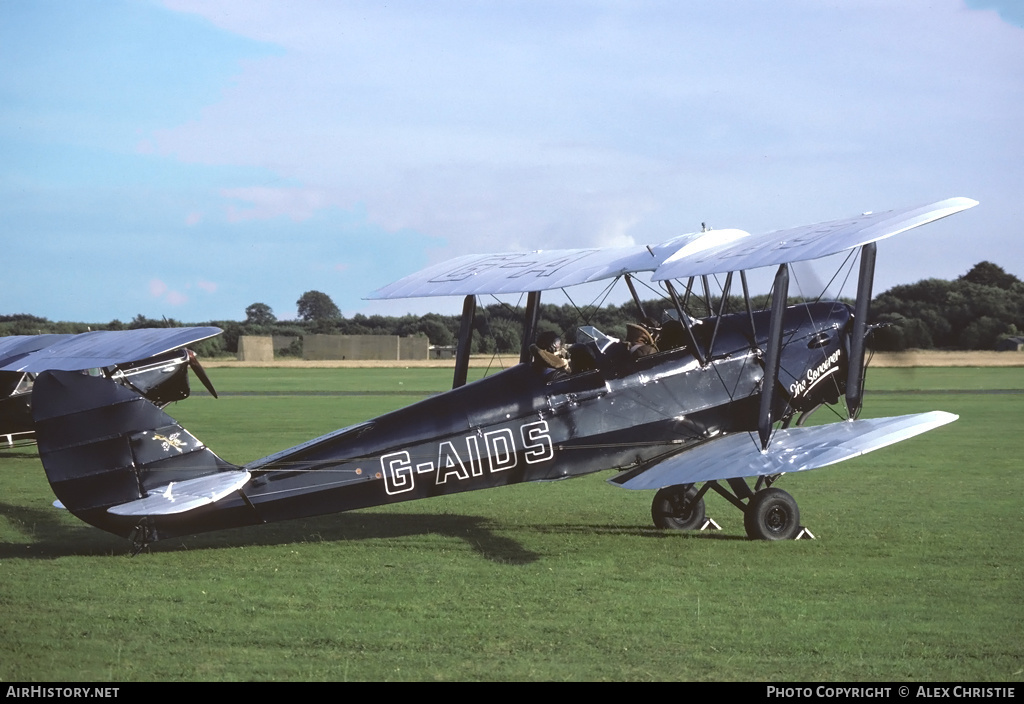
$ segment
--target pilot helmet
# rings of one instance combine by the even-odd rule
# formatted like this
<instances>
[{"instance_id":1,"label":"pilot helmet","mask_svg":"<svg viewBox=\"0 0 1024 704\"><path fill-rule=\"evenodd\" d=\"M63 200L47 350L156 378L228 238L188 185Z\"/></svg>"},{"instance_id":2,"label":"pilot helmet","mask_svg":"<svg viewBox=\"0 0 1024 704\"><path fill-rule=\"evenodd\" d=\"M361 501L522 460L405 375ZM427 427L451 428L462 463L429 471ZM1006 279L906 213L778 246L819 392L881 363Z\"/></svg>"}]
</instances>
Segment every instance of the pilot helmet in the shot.
<instances>
[{"instance_id":1,"label":"pilot helmet","mask_svg":"<svg viewBox=\"0 0 1024 704\"><path fill-rule=\"evenodd\" d=\"M641 325L632 323L627 324L626 340L631 344L639 344L654 345L654 340L650 331Z\"/></svg>"},{"instance_id":2,"label":"pilot helmet","mask_svg":"<svg viewBox=\"0 0 1024 704\"><path fill-rule=\"evenodd\" d=\"M560 336L557 332L551 331L545 331L538 335L536 344L539 349L552 353L559 353L562 347L562 341Z\"/></svg>"}]
</instances>

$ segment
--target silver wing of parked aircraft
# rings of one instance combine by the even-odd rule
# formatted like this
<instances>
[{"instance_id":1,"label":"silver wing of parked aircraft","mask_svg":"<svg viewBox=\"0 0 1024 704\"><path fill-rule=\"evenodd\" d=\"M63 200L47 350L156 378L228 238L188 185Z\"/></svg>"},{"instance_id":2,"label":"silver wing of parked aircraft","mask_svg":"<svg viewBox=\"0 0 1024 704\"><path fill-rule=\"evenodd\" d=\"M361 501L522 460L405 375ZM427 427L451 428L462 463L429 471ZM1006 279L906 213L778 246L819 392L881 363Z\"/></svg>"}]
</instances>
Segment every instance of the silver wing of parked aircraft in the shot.
<instances>
[{"instance_id":1,"label":"silver wing of parked aircraft","mask_svg":"<svg viewBox=\"0 0 1024 704\"><path fill-rule=\"evenodd\" d=\"M73 371L105 367L148 359L218 335L222 329L215 327L184 327L180 328L159 328L116 331L94 331L71 335L14 336L0 339L0 372L39 372L49 370Z\"/></svg>"},{"instance_id":2,"label":"silver wing of parked aircraft","mask_svg":"<svg viewBox=\"0 0 1024 704\"><path fill-rule=\"evenodd\" d=\"M93 370L131 388L159 406L189 396L187 369L191 369L215 397L216 392L193 352L184 347L220 334L221 330L215 327L181 327L88 332L79 334L53 334L0 337L0 438L8 447L17 442L31 442L34 437L34 425L31 415L31 394L36 376L47 370L74 371Z\"/></svg>"}]
</instances>

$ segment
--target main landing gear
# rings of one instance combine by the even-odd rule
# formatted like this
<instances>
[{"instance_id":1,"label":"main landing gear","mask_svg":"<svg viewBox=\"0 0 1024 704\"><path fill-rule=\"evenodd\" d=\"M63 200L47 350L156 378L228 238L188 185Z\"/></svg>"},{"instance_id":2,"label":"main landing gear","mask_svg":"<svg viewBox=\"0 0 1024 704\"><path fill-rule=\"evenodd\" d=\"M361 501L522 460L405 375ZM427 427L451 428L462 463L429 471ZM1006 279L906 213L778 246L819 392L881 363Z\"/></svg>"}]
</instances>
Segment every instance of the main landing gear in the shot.
<instances>
[{"instance_id":1,"label":"main landing gear","mask_svg":"<svg viewBox=\"0 0 1024 704\"><path fill-rule=\"evenodd\" d=\"M705 504L703 498L695 498L698 492L693 485L677 485L663 488L658 491L652 503L652 518L656 528L679 530L696 530L701 529L705 521Z\"/></svg>"},{"instance_id":2,"label":"main landing gear","mask_svg":"<svg viewBox=\"0 0 1024 704\"><path fill-rule=\"evenodd\" d=\"M744 526L749 538L763 540L784 540L796 538L801 529L797 503L790 494L778 488L766 488L755 493L749 500L744 511Z\"/></svg>"},{"instance_id":3,"label":"main landing gear","mask_svg":"<svg viewBox=\"0 0 1024 704\"><path fill-rule=\"evenodd\" d=\"M755 540L785 540L815 537L800 525L799 507L792 496L783 490L771 487L776 477L759 477L753 491L743 479L728 479L729 489L715 481L705 482L698 490L694 484L669 486L658 490L652 504L652 517L656 528L683 530L697 530L707 525L703 495L710 489L716 491L744 513L744 525L748 538Z\"/></svg>"}]
</instances>

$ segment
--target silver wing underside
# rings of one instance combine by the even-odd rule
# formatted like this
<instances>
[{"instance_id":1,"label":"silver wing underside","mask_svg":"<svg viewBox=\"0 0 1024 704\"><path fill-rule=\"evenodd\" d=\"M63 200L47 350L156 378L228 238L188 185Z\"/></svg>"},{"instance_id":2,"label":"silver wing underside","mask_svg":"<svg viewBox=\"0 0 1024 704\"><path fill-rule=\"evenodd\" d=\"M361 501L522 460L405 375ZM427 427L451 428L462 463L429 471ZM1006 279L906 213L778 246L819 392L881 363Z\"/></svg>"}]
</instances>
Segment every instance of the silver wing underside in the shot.
<instances>
[{"instance_id":1,"label":"silver wing underside","mask_svg":"<svg viewBox=\"0 0 1024 704\"><path fill-rule=\"evenodd\" d=\"M978 201L957 197L924 206L862 215L851 218L785 229L757 235L734 229L685 234L656 245L603 249L540 250L535 252L468 255L431 266L370 294L368 299L389 299L417 297L517 293L549 290L611 278L627 273L651 271L653 280L674 279L751 269L824 257L883 239L975 206Z\"/></svg>"},{"instance_id":2,"label":"silver wing underside","mask_svg":"<svg viewBox=\"0 0 1024 704\"><path fill-rule=\"evenodd\" d=\"M774 433L768 451L762 452L756 434L738 433L711 440L690 450L669 457L630 479L623 479L636 470L631 470L612 477L609 482L627 489L657 489L668 486L726 479L797 472L828 466L907 439L957 420L958 416L941 410L925 413L865 420L844 421L821 426L801 427L779 430Z\"/></svg>"}]
</instances>

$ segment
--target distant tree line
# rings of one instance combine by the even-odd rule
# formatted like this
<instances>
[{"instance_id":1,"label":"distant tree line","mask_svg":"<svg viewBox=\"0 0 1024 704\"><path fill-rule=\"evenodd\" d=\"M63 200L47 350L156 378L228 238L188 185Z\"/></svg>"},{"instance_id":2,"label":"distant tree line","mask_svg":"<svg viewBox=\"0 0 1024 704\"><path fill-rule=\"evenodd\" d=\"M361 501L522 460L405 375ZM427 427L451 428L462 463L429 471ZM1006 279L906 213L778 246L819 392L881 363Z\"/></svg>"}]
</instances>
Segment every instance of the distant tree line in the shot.
<instances>
[{"instance_id":1,"label":"distant tree line","mask_svg":"<svg viewBox=\"0 0 1024 704\"><path fill-rule=\"evenodd\" d=\"M1020 336L1024 327L1024 282L990 262L982 262L954 281L930 279L907 285L896 286L878 295L872 303L872 322L883 325L872 335L871 346L882 351L912 348L991 349L1003 338ZM191 324L220 326L225 334L195 345L196 352L207 357L236 353L240 335L271 335L292 340L288 345L278 345L280 353L302 356L301 336L311 334L426 336L432 345L449 346L456 344L460 322L459 315L387 316L357 314L347 319L326 293L308 290L297 301L298 320L278 321L270 306L257 301L246 308L243 321L212 321ZM578 308L571 304L542 304L537 331L555 330L571 343L577 326L590 324L609 334L623 337L626 324L644 317L633 301L625 304ZM522 309L496 303L478 308L472 334L471 353L516 353L521 347ZM127 323L117 320L104 324L54 322L30 314L0 316L0 336L47 333L73 333L102 329L114 330L185 325L175 319L150 319L140 314ZM689 301L689 312L699 318L719 309L720 299L693 296ZM645 315L658 321L674 307L666 300L643 301ZM745 311L743 299L732 295L726 302L726 312ZM755 308L766 307L767 295L753 298Z\"/></svg>"},{"instance_id":2,"label":"distant tree line","mask_svg":"<svg viewBox=\"0 0 1024 704\"><path fill-rule=\"evenodd\" d=\"M875 333L872 346L879 350L928 349L993 349L1001 339L1021 336L1024 329L1024 282L991 262L983 261L955 280L926 279L913 284L896 286L877 296L872 303L873 322L889 324Z\"/></svg>"}]
</instances>

